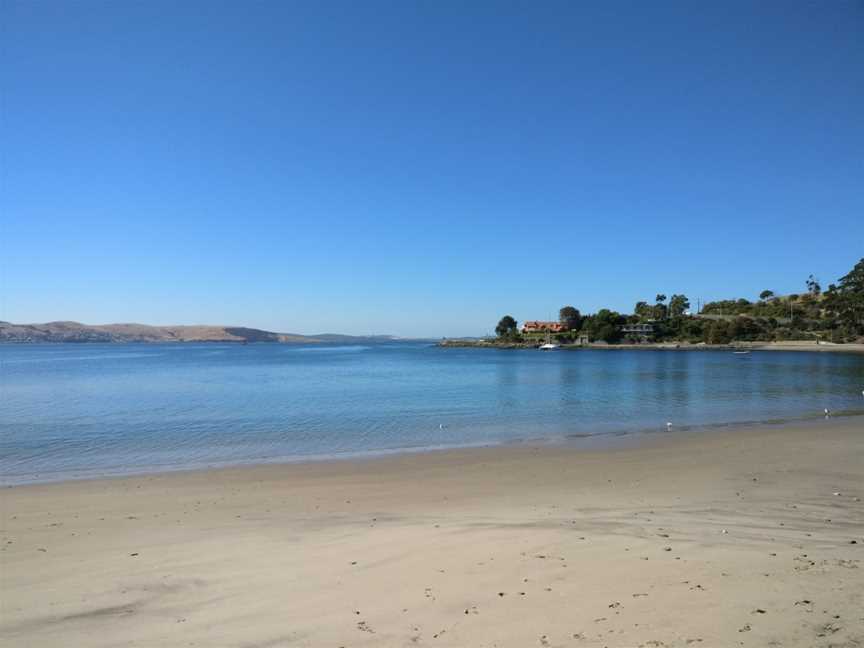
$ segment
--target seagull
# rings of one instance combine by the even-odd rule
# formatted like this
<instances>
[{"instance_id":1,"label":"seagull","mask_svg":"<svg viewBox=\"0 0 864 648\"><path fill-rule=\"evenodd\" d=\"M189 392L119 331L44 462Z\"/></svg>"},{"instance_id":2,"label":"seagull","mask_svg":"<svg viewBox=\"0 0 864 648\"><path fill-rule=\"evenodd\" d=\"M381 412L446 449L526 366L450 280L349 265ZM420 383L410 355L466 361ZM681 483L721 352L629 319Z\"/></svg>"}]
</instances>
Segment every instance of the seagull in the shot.
<instances>
[{"instance_id":1,"label":"seagull","mask_svg":"<svg viewBox=\"0 0 864 648\"><path fill-rule=\"evenodd\" d=\"M443 430L444 429L444 425L443 424L439 424L439 429ZM826 411L827 413L827 410Z\"/></svg>"},{"instance_id":2,"label":"seagull","mask_svg":"<svg viewBox=\"0 0 864 648\"><path fill-rule=\"evenodd\" d=\"M828 408L825 408L824 411L826 418L830 416L830 412Z\"/></svg>"},{"instance_id":3,"label":"seagull","mask_svg":"<svg viewBox=\"0 0 864 648\"><path fill-rule=\"evenodd\" d=\"M672 425L672 423L671 422L667 422L666 425L667 429L671 429Z\"/></svg>"}]
</instances>

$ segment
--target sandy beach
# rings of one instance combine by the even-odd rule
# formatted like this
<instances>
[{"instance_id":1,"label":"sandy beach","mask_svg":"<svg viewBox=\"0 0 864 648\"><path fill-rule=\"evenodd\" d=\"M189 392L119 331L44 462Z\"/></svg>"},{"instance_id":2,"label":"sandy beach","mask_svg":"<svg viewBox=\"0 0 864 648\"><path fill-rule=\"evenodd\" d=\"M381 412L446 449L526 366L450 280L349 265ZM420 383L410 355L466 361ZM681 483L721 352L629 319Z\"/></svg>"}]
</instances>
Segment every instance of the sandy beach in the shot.
<instances>
[{"instance_id":1,"label":"sandy beach","mask_svg":"<svg viewBox=\"0 0 864 648\"><path fill-rule=\"evenodd\" d=\"M779 426L694 433L670 433L605 449L526 445L394 456L380 459L239 468L5 488L2 492L0 645L9 646L415 646L666 646L864 646L864 423L859 417Z\"/></svg>"}]
</instances>

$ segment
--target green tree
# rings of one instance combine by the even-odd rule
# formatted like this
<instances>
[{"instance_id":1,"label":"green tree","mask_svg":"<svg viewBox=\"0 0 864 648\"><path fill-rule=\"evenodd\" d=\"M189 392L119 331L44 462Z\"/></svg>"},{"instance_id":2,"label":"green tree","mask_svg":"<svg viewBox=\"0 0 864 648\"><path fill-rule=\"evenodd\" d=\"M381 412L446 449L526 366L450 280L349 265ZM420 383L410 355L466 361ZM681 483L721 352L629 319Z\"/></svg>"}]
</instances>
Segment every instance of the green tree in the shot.
<instances>
[{"instance_id":1,"label":"green tree","mask_svg":"<svg viewBox=\"0 0 864 648\"><path fill-rule=\"evenodd\" d=\"M667 298L665 294L657 294L655 300L655 305L653 311L653 318L656 320L662 320L666 318L667 311L667 307L664 303Z\"/></svg>"},{"instance_id":2,"label":"green tree","mask_svg":"<svg viewBox=\"0 0 864 648\"><path fill-rule=\"evenodd\" d=\"M705 320L694 318L689 318L682 320L682 325L679 336L691 342L698 342L704 339Z\"/></svg>"},{"instance_id":3,"label":"green tree","mask_svg":"<svg viewBox=\"0 0 864 648\"><path fill-rule=\"evenodd\" d=\"M580 327L582 319L580 311L572 306L564 306L559 311L559 322L569 330L578 330Z\"/></svg>"},{"instance_id":4,"label":"green tree","mask_svg":"<svg viewBox=\"0 0 864 648\"><path fill-rule=\"evenodd\" d=\"M864 258L862 258L848 274L839 279L836 285L831 285L825 296L825 306L827 311L836 318L838 323L848 337L864 335Z\"/></svg>"},{"instance_id":5,"label":"green tree","mask_svg":"<svg viewBox=\"0 0 864 648\"><path fill-rule=\"evenodd\" d=\"M765 301L773 297L774 296L774 292L770 290L764 290L760 293L759 298L760 300Z\"/></svg>"},{"instance_id":6,"label":"green tree","mask_svg":"<svg viewBox=\"0 0 864 648\"><path fill-rule=\"evenodd\" d=\"M602 309L593 316L586 318L588 320L584 328L587 332L591 340L601 340L611 343L619 342L622 336L621 327L625 320L619 313L606 309Z\"/></svg>"},{"instance_id":7,"label":"green tree","mask_svg":"<svg viewBox=\"0 0 864 648\"><path fill-rule=\"evenodd\" d=\"M518 325L516 320L510 315L506 315L501 318L495 329L495 331L499 338L514 338L518 333Z\"/></svg>"},{"instance_id":8,"label":"green tree","mask_svg":"<svg viewBox=\"0 0 864 648\"><path fill-rule=\"evenodd\" d=\"M806 285L810 294L814 296L818 296L821 292L821 286L818 280L811 274L806 281Z\"/></svg>"},{"instance_id":9,"label":"green tree","mask_svg":"<svg viewBox=\"0 0 864 648\"><path fill-rule=\"evenodd\" d=\"M678 318L682 316L686 310L690 309L690 303L687 297L682 294L675 294L670 297L668 311L669 315L674 318Z\"/></svg>"},{"instance_id":10,"label":"green tree","mask_svg":"<svg viewBox=\"0 0 864 648\"><path fill-rule=\"evenodd\" d=\"M719 320L717 321L713 321L705 328L704 333L705 342L709 344L727 344L731 341L730 326L729 322L725 320Z\"/></svg>"},{"instance_id":11,"label":"green tree","mask_svg":"<svg viewBox=\"0 0 864 648\"><path fill-rule=\"evenodd\" d=\"M634 309L634 313L641 320L652 319L653 311L651 307L646 301L640 301L636 303Z\"/></svg>"},{"instance_id":12,"label":"green tree","mask_svg":"<svg viewBox=\"0 0 864 648\"><path fill-rule=\"evenodd\" d=\"M864 258L862 258L853 268L848 274L838 280L838 285L834 288L840 292L853 293L857 295L864 295Z\"/></svg>"}]
</instances>

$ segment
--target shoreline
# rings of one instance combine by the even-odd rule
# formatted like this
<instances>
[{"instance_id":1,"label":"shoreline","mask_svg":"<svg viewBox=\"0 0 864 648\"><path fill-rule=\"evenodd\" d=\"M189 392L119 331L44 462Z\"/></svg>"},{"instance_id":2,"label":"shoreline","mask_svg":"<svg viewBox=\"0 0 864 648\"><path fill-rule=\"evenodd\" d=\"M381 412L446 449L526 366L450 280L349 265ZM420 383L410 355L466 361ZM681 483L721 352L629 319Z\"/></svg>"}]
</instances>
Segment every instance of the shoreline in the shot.
<instances>
[{"instance_id":1,"label":"shoreline","mask_svg":"<svg viewBox=\"0 0 864 648\"><path fill-rule=\"evenodd\" d=\"M757 351L828 352L835 353L864 354L864 344L852 343L818 343L806 341L774 342L757 342L744 341L725 344L685 343L679 342L645 343L636 344L622 343L609 344L603 343L573 344L561 344L559 350L566 351L589 350L603 350L614 351L631 350L648 351L653 350L676 351L722 351L726 352L744 350L753 352ZM512 350L528 349L535 350L539 348L540 342L500 342L493 340L481 340L449 339L438 342L436 346L443 348L474 348Z\"/></svg>"},{"instance_id":2,"label":"shoreline","mask_svg":"<svg viewBox=\"0 0 864 648\"><path fill-rule=\"evenodd\" d=\"M285 346L294 347L306 345L320 347L350 345L383 345L402 342L412 344L424 343L438 348L474 348L514 350L521 349L537 349L542 342L499 342L493 339L477 339L447 338L440 340L429 338L408 338L383 341L364 341L361 337L359 341L337 341L313 339L300 341L248 341L223 339L213 340L147 340L93 341L72 342L68 341L16 341L0 340L0 348L33 347L54 347L123 346L127 345L146 346L170 345L184 346L224 344L232 346ZM836 343L792 340L785 342L743 341L720 344L677 342L643 343L611 343L561 344L559 348L566 351L585 350L628 350L711 351L789 351L864 354L864 343Z\"/></svg>"},{"instance_id":3,"label":"shoreline","mask_svg":"<svg viewBox=\"0 0 864 648\"><path fill-rule=\"evenodd\" d=\"M673 449L678 443L698 443L702 440L722 443L748 435L773 435L857 427L859 420L864 435L864 413L845 414L839 413L826 418L821 416L773 421L711 424L703 426L682 426L674 430L654 429L621 433L616 432L558 437L528 437L518 440L479 444L379 451L341 456L325 456L309 459L258 461L247 463L231 463L132 473L30 482L0 486L0 492L13 492L20 489L48 487L62 488L111 482L194 477L205 477L209 474L272 472L297 469L313 472L317 469L332 474L367 468L374 470L377 463L383 466L402 462L421 463L427 460L431 463L470 460L483 461L486 453L491 459L498 455L512 455L561 452L569 455L614 453L621 451L637 453L641 450Z\"/></svg>"},{"instance_id":4,"label":"shoreline","mask_svg":"<svg viewBox=\"0 0 864 648\"><path fill-rule=\"evenodd\" d=\"M397 448L340 453L289 456L234 462L229 461L194 464L150 466L128 471L121 469L109 470L100 474L86 474L81 471L49 477L40 476L13 482L0 482L0 491L34 486L73 484L223 471L310 465L345 465L357 462L376 462L405 456L418 457L451 453L492 451L511 448L516 449L529 447L560 448L566 451L598 451L623 447L636 448L662 440L670 443L693 436L742 433L750 431L790 427L795 428L814 424L829 425L842 421L864 417L864 410L841 411L833 412L828 421L821 413L793 418L683 425L668 429L648 427L623 431L611 431L592 434L569 434L561 436L543 436L487 442Z\"/></svg>"},{"instance_id":5,"label":"shoreline","mask_svg":"<svg viewBox=\"0 0 864 648\"><path fill-rule=\"evenodd\" d=\"M369 460L244 467L123 478L31 485L1 489L0 559L3 573L0 645L115 646L120 644L246 646L461 646L631 648L635 646L852 646L864 639L864 438L858 418L726 430L710 434L687 432L658 435L637 446L587 449L532 444L394 456Z\"/></svg>"}]
</instances>

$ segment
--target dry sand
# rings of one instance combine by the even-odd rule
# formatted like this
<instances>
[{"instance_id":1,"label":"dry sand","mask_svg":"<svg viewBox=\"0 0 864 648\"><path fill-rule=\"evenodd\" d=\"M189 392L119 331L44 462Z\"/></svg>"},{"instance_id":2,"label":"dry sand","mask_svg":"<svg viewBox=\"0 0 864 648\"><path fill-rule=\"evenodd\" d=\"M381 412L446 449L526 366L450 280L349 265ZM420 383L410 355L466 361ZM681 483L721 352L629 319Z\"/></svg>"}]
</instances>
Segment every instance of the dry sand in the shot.
<instances>
[{"instance_id":1,"label":"dry sand","mask_svg":"<svg viewBox=\"0 0 864 648\"><path fill-rule=\"evenodd\" d=\"M864 421L850 419L768 428L661 435L645 443L602 450L555 447L512 447L408 455L372 460L255 467L10 488L2 490L0 645L9 646L346 646L613 646L834 646L864 646Z\"/></svg>"}]
</instances>

